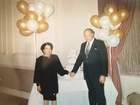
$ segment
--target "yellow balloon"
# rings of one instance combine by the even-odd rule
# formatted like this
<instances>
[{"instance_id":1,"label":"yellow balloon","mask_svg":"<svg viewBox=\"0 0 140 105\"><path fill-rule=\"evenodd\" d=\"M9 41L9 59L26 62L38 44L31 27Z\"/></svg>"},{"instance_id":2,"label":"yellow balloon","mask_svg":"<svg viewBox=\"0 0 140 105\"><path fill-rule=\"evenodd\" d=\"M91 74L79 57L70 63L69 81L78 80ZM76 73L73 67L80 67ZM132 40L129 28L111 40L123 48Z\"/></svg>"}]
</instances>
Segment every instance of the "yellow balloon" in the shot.
<instances>
[{"instance_id":1,"label":"yellow balloon","mask_svg":"<svg viewBox=\"0 0 140 105\"><path fill-rule=\"evenodd\" d=\"M29 35L33 34L33 32L27 29L25 30L23 30L21 28L20 33L25 36L29 36Z\"/></svg>"},{"instance_id":2,"label":"yellow balloon","mask_svg":"<svg viewBox=\"0 0 140 105\"><path fill-rule=\"evenodd\" d=\"M37 20L38 16L36 13L37 12L32 11L28 11L24 18L28 20L33 20L31 19Z\"/></svg>"},{"instance_id":3,"label":"yellow balloon","mask_svg":"<svg viewBox=\"0 0 140 105\"><path fill-rule=\"evenodd\" d=\"M111 15L113 13L117 11L117 10L116 6L112 5L107 5L104 9L104 13L107 15Z\"/></svg>"},{"instance_id":4,"label":"yellow balloon","mask_svg":"<svg viewBox=\"0 0 140 105\"><path fill-rule=\"evenodd\" d=\"M99 22L100 18L96 15L92 16L90 19L90 23L97 28L98 28L102 27L100 25L100 20Z\"/></svg>"},{"instance_id":5,"label":"yellow balloon","mask_svg":"<svg viewBox=\"0 0 140 105\"><path fill-rule=\"evenodd\" d=\"M20 30L26 30L27 28L27 24L26 26L27 20L25 19L19 19L16 24L17 26Z\"/></svg>"},{"instance_id":6,"label":"yellow balloon","mask_svg":"<svg viewBox=\"0 0 140 105\"><path fill-rule=\"evenodd\" d=\"M41 15L38 15L37 20L39 22L43 21L44 19L45 21L45 17Z\"/></svg>"},{"instance_id":7,"label":"yellow balloon","mask_svg":"<svg viewBox=\"0 0 140 105\"><path fill-rule=\"evenodd\" d=\"M113 25L118 25L121 21L119 13L115 12L117 13L112 13L110 16L110 20Z\"/></svg>"},{"instance_id":8,"label":"yellow balloon","mask_svg":"<svg viewBox=\"0 0 140 105\"><path fill-rule=\"evenodd\" d=\"M49 26L47 22L46 21L42 21L38 23L40 24L39 25L37 31L38 33L45 32L47 29L48 31Z\"/></svg>"},{"instance_id":9,"label":"yellow balloon","mask_svg":"<svg viewBox=\"0 0 140 105\"><path fill-rule=\"evenodd\" d=\"M121 16L121 21L124 21L128 18L129 14L127 10L125 9L120 9L119 12L120 18Z\"/></svg>"},{"instance_id":10,"label":"yellow balloon","mask_svg":"<svg viewBox=\"0 0 140 105\"><path fill-rule=\"evenodd\" d=\"M115 29L112 33L112 34L117 36L121 38L123 36L123 32L121 30L117 29L116 31Z\"/></svg>"},{"instance_id":11,"label":"yellow balloon","mask_svg":"<svg viewBox=\"0 0 140 105\"><path fill-rule=\"evenodd\" d=\"M24 0L19 0L21 1L17 2L17 8L20 12L24 14L28 12L28 7L29 7L27 2Z\"/></svg>"}]
</instances>

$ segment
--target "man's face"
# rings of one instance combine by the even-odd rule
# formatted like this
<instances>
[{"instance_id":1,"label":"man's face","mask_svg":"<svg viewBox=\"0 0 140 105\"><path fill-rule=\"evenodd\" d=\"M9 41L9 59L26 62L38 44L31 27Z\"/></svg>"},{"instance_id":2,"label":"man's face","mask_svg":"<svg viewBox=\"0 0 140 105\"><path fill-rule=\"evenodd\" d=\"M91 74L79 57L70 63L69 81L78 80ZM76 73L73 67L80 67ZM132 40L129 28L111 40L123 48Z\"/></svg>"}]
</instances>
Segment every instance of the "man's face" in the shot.
<instances>
[{"instance_id":1,"label":"man's face","mask_svg":"<svg viewBox=\"0 0 140 105\"><path fill-rule=\"evenodd\" d=\"M88 42L89 42L94 38L94 34L90 31L88 30L84 32L84 39Z\"/></svg>"}]
</instances>

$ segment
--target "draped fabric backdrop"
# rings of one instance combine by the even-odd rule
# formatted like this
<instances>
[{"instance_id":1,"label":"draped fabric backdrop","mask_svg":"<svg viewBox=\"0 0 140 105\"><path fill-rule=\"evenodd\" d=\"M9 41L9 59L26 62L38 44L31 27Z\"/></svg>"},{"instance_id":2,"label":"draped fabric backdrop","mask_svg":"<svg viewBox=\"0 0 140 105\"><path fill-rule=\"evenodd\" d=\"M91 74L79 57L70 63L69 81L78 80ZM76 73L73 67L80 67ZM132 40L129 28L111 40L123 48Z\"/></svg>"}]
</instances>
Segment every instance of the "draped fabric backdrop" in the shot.
<instances>
[{"instance_id":1,"label":"draped fabric backdrop","mask_svg":"<svg viewBox=\"0 0 140 105\"><path fill-rule=\"evenodd\" d=\"M116 105L121 105L122 101L122 95L121 84L119 72L117 62L120 54L124 46L125 41L131 26L134 14L136 2L135 0L98 0L98 5L99 15L102 15L104 10L104 7L108 4L113 4L117 6L117 9L122 8L126 8L129 12L129 17L127 21L121 25L120 29L124 32L124 34L120 42L119 46L115 47L116 48L111 48L111 52L112 56L110 63L111 62L110 64L112 64L108 67L112 67L109 70L110 75L112 78L114 84L118 92L118 96L116 100Z\"/></svg>"},{"instance_id":2,"label":"draped fabric backdrop","mask_svg":"<svg viewBox=\"0 0 140 105\"><path fill-rule=\"evenodd\" d=\"M133 19L132 24L132 25L129 32L128 33L124 47L122 53L120 54L119 61L120 70L121 74L130 75L139 75L140 77L140 46L139 48L140 42L140 18L139 20L140 14L140 0L136 0L136 6Z\"/></svg>"}]
</instances>

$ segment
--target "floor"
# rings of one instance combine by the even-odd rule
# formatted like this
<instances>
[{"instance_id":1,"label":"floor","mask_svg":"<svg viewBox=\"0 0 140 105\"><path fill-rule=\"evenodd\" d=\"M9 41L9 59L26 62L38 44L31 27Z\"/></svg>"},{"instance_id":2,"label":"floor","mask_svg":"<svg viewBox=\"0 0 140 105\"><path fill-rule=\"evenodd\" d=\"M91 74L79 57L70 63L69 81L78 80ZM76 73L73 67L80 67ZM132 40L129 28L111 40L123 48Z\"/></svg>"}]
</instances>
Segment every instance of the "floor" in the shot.
<instances>
[{"instance_id":1,"label":"floor","mask_svg":"<svg viewBox=\"0 0 140 105\"><path fill-rule=\"evenodd\" d=\"M8 95L6 94L0 93L0 105L27 105L27 100L13 96Z\"/></svg>"}]
</instances>

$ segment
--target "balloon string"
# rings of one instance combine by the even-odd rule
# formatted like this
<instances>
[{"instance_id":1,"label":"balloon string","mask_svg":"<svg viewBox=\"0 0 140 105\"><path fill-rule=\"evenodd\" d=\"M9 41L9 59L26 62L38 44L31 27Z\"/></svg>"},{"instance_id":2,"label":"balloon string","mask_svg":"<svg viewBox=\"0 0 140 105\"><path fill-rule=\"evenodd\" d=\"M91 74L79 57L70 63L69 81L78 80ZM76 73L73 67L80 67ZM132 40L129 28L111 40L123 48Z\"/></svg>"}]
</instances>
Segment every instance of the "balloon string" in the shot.
<instances>
[{"instance_id":1,"label":"balloon string","mask_svg":"<svg viewBox=\"0 0 140 105\"><path fill-rule=\"evenodd\" d=\"M110 67L110 74L112 77L112 56L111 45L109 48L109 61L110 65L109 63Z\"/></svg>"},{"instance_id":2,"label":"balloon string","mask_svg":"<svg viewBox=\"0 0 140 105\"><path fill-rule=\"evenodd\" d=\"M37 52L37 41L36 32L34 32L34 42L35 54L35 59L36 59L38 55Z\"/></svg>"}]
</instances>

